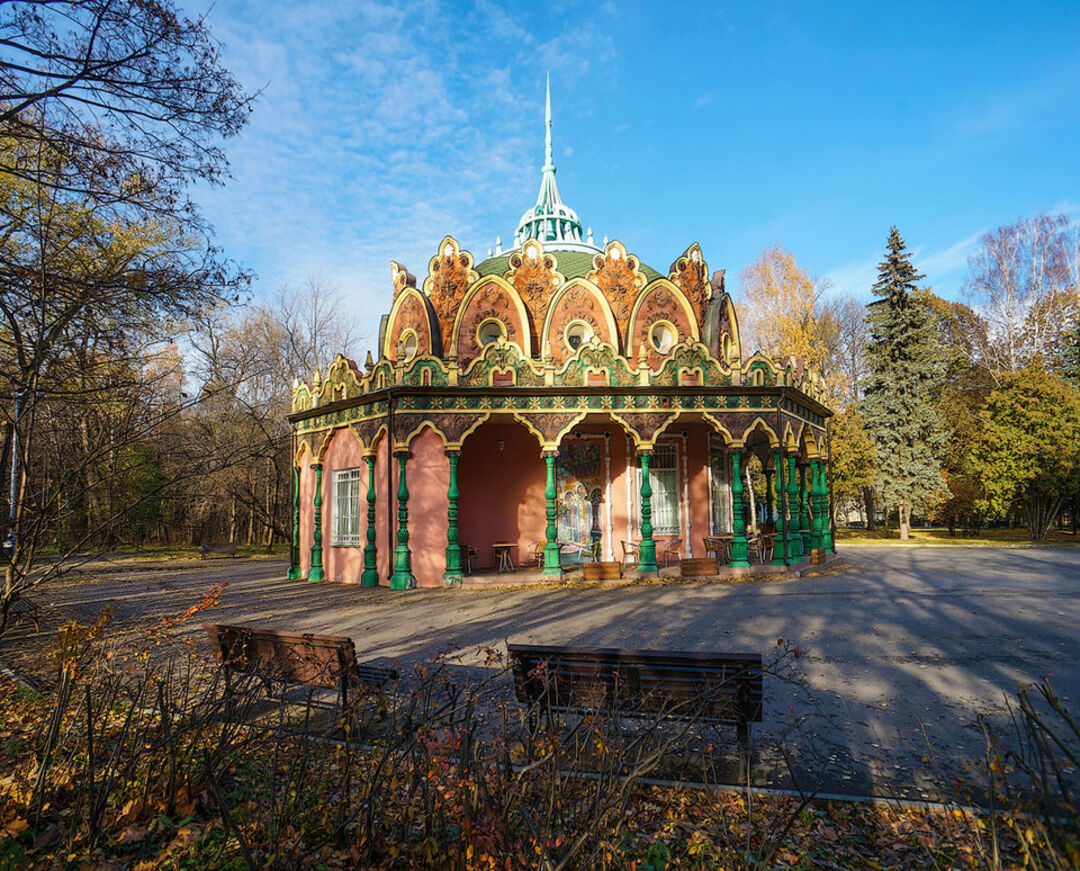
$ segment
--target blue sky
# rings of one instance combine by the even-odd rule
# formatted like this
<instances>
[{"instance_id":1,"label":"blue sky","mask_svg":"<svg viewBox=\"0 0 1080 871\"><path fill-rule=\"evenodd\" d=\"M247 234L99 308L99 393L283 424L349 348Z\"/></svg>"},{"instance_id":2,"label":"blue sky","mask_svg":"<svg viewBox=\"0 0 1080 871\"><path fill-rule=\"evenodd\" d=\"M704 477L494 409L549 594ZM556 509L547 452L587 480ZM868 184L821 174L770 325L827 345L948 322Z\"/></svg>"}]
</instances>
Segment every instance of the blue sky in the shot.
<instances>
[{"instance_id":1,"label":"blue sky","mask_svg":"<svg viewBox=\"0 0 1080 871\"><path fill-rule=\"evenodd\" d=\"M491 2L218 0L208 16L226 64L249 89L262 89L249 127L227 145L234 178L225 188L196 193L226 252L257 273L256 294L317 274L336 286L373 346L379 318L391 306L390 259L399 260L421 277L442 236L452 234L481 261L498 234L508 244L521 213L535 201L543 158L544 73L551 72L556 160L561 193L599 239L616 238L661 272L693 241L699 242L712 269L727 268L729 290L738 291L738 275L764 248L780 242L802 266L833 281L833 291L867 299L891 224L897 224L930 284L946 297L960 296L968 257L986 230L1043 211L1078 212L1080 188L1080 3L863 3Z\"/></svg>"}]
</instances>

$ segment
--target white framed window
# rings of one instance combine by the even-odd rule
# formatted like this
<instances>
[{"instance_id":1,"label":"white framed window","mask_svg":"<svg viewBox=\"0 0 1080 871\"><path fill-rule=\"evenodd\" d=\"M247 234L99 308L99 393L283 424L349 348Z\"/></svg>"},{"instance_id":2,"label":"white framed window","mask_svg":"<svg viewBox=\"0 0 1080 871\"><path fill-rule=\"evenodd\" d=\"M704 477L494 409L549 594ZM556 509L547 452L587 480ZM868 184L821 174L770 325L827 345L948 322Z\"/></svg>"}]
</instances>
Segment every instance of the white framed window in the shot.
<instances>
[{"instance_id":1,"label":"white framed window","mask_svg":"<svg viewBox=\"0 0 1080 871\"><path fill-rule=\"evenodd\" d=\"M334 477L332 546L359 546L362 542L361 533L360 506L361 468L354 468L335 471Z\"/></svg>"},{"instance_id":2,"label":"white framed window","mask_svg":"<svg viewBox=\"0 0 1080 871\"><path fill-rule=\"evenodd\" d=\"M651 516L654 535L680 535L679 508L678 452L676 444L662 443L654 447L650 462L650 483L652 491L651 506L652 512ZM638 478L640 486L640 468L638 469ZM639 527L640 525L640 505L639 507Z\"/></svg>"}]
</instances>

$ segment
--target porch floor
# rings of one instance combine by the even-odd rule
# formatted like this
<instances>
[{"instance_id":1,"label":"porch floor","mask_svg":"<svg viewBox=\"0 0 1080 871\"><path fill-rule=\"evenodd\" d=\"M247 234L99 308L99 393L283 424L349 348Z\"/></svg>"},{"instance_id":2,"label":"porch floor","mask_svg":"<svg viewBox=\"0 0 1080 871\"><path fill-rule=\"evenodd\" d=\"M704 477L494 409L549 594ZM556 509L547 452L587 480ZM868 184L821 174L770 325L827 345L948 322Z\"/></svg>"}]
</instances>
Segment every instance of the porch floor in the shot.
<instances>
[{"instance_id":1,"label":"porch floor","mask_svg":"<svg viewBox=\"0 0 1080 871\"><path fill-rule=\"evenodd\" d=\"M519 568L513 572L498 572L492 568L482 568L464 577L461 589L481 589L585 582L582 567L576 566L565 567L560 575L547 575L537 568ZM835 554L830 554L824 562L814 565L807 561L788 566L752 563L749 568L732 568L723 564L716 575L682 576L678 563L660 569L658 577L668 579L700 580L705 579L780 576L791 576L800 577L812 571L818 571L836 563L840 558ZM588 582L607 585L625 584L651 576L632 569L625 569L621 579Z\"/></svg>"}]
</instances>

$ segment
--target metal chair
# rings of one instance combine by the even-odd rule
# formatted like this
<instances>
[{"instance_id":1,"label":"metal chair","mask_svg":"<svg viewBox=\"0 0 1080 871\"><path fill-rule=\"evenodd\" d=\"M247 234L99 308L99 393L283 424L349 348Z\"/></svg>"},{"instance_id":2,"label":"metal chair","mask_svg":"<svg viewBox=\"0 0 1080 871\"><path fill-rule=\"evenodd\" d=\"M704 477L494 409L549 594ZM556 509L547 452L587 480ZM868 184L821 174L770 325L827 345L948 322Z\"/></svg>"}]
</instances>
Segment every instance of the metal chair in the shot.
<instances>
[{"instance_id":1,"label":"metal chair","mask_svg":"<svg viewBox=\"0 0 1080 871\"><path fill-rule=\"evenodd\" d=\"M636 564L638 560L638 553L639 547L637 543L633 542L629 542L624 540L621 544L623 555L622 564L625 569L631 562Z\"/></svg>"},{"instance_id":2,"label":"metal chair","mask_svg":"<svg viewBox=\"0 0 1080 871\"><path fill-rule=\"evenodd\" d=\"M466 574L473 574L474 568L478 563L478 551L476 547L463 542L460 544L462 567Z\"/></svg>"},{"instance_id":3,"label":"metal chair","mask_svg":"<svg viewBox=\"0 0 1080 871\"><path fill-rule=\"evenodd\" d=\"M530 567L541 569L544 567L544 554L546 541L539 541L529 550L529 561Z\"/></svg>"},{"instance_id":4,"label":"metal chair","mask_svg":"<svg viewBox=\"0 0 1080 871\"><path fill-rule=\"evenodd\" d=\"M677 562L680 558L680 554L682 541L681 538L672 540L664 544L660 554L663 560L663 564L666 568L669 564L673 557Z\"/></svg>"}]
</instances>

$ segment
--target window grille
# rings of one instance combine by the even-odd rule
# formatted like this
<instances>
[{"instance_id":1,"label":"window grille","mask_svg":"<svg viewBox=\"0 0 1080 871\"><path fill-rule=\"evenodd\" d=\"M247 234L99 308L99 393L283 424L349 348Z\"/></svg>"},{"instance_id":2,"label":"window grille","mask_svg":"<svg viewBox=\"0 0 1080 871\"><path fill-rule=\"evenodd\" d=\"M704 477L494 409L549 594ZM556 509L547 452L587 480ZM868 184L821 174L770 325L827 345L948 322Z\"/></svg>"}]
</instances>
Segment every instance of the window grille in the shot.
<instances>
[{"instance_id":1,"label":"window grille","mask_svg":"<svg viewBox=\"0 0 1080 871\"><path fill-rule=\"evenodd\" d=\"M678 535L680 530L677 449L675 444L661 444L654 448L650 462L650 473L652 521L654 535ZM638 476L640 482L640 468Z\"/></svg>"},{"instance_id":2,"label":"window grille","mask_svg":"<svg viewBox=\"0 0 1080 871\"><path fill-rule=\"evenodd\" d=\"M336 471L334 478L334 501L333 505L334 515L332 546L358 546L362 543L360 525L360 493L361 469L355 468Z\"/></svg>"}]
</instances>

